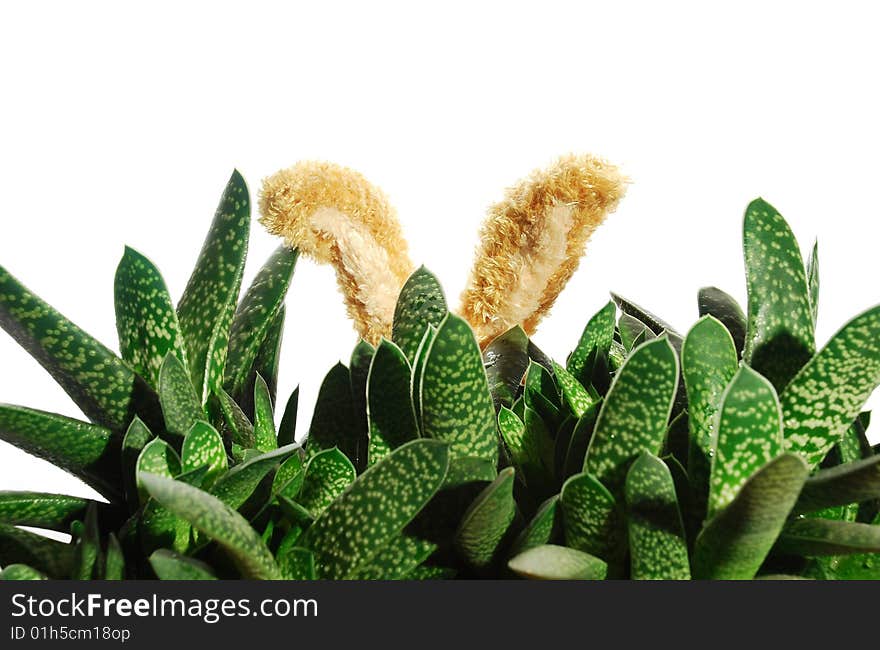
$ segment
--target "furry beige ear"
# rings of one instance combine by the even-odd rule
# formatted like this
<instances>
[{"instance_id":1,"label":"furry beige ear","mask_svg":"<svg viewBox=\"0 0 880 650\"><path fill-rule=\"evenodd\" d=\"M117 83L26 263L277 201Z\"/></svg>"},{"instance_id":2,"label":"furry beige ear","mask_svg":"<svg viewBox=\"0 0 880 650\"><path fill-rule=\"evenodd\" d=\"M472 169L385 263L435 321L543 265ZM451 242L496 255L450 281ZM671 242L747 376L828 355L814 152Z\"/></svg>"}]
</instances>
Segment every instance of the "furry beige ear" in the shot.
<instances>
[{"instance_id":1,"label":"furry beige ear","mask_svg":"<svg viewBox=\"0 0 880 650\"><path fill-rule=\"evenodd\" d=\"M624 195L628 181L614 166L596 157L568 155L562 158L545 170L536 170L526 179L508 189L504 200L492 206L482 227L474 265L462 297L460 312L471 324L482 346L514 325L521 325L529 335L548 311L576 269L585 250L587 240Z\"/></svg>"},{"instance_id":2,"label":"furry beige ear","mask_svg":"<svg viewBox=\"0 0 880 650\"><path fill-rule=\"evenodd\" d=\"M332 264L349 313L361 338L375 345L382 336L390 338L396 301L403 284L414 269L395 212L382 192L353 170L326 162L302 162L264 179L259 204L262 223L270 233L283 237L286 243L319 262Z\"/></svg>"}]
</instances>

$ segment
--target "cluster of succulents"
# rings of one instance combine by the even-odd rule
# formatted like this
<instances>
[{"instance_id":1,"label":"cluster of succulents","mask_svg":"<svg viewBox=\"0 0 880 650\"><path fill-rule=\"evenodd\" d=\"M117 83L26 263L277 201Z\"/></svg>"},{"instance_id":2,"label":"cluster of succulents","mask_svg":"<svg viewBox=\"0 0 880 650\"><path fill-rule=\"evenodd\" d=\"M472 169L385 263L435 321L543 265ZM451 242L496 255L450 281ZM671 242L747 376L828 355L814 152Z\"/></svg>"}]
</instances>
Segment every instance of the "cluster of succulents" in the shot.
<instances>
[{"instance_id":1,"label":"cluster of succulents","mask_svg":"<svg viewBox=\"0 0 880 650\"><path fill-rule=\"evenodd\" d=\"M49 307L0 266L0 323L59 383L88 418L87 422L17 406L0 406L0 438L71 473L98 491L106 501L35 492L0 492L0 562L3 579L131 579L437 579L460 578L623 579L880 578L880 453L867 442L865 403L880 380L880 306L852 319L818 352L814 335L819 285L816 250L806 266L787 222L760 199L748 206L743 227L749 301L745 313L729 295L712 287L699 291L699 320L684 337L654 315L617 296L592 317L563 365L547 358L518 324L487 341L476 337L470 322L450 311L438 280L423 267L408 277L394 305L390 336L356 345L348 366L336 364L321 386L307 435L296 435L297 390L286 401L275 399L285 299L299 252L282 245L240 298L250 225L250 202L244 180L236 172L227 187L185 293L176 308L155 265L128 248L117 270L115 295L120 354L115 354ZM31 528L71 533L69 544L40 535Z\"/></svg>"}]
</instances>

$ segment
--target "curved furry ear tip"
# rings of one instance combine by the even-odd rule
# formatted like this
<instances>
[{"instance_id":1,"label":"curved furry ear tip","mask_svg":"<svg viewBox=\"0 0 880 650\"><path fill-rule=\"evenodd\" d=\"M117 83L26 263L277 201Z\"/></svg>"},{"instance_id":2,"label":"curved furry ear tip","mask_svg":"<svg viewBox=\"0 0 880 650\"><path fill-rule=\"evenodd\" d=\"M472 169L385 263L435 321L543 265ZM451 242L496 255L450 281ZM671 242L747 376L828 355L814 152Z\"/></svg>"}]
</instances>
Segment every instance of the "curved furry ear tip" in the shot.
<instances>
[{"instance_id":1,"label":"curved furry ear tip","mask_svg":"<svg viewBox=\"0 0 880 650\"><path fill-rule=\"evenodd\" d=\"M333 265L350 315L361 337L373 344L384 335L390 335L394 305L400 289L413 268L396 214L383 192L356 171L327 162L301 162L264 179L259 199L260 221L271 234L281 236L289 246L296 247L319 262Z\"/></svg>"},{"instance_id":2,"label":"curved furry ear tip","mask_svg":"<svg viewBox=\"0 0 880 650\"><path fill-rule=\"evenodd\" d=\"M504 200L491 207L482 228L474 266L462 298L461 312L473 326L481 342L485 343L515 325L520 325L531 335L576 269L585 250L587 240L624 195L629 181L615 166L600 158L588 155L568 155L560 158L547 168L534 171L529 177L507 190Z\"/></svg>"}]
</instances>

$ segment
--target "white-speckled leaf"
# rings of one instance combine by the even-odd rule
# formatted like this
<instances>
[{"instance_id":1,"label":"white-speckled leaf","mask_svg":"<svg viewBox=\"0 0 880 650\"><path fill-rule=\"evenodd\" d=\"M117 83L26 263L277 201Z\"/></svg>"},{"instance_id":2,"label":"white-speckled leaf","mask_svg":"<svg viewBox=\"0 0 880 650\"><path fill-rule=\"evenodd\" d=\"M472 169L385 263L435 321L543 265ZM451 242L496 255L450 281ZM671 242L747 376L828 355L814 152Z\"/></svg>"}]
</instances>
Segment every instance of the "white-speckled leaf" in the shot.
<instances>
[{"instance_id":1,"label":"white-speckled leaf","mask_svg":"<svg viewBox=\"0 0 880 650\"><path fill-rule=\"evenodd\" d=\"M274 411L272 401L267 384L261 376L257 375L254 388L254 446L256 450L265 453L277 448L277 435L274 420Z\"/></svg>"},{"instance_id":2,"label":"white-speckled leaf","mask_svg":"<svg viewBox=\"0 0 880 650\"><path fill-rule=\"evenodd\" d=\"M454 546L463 559L472 566L482 568L491 565L496 558L499 551L499 547L512 523L516 513L516 503L513 496L514 478L514 468L506 468L500 472L495 480L482 491L467 509L454 536Z\"/></svg>"},{"instance_id":3,"label":"white-speckled leaf","mask_svg":"<svg viewBox=\"0 0 880 650\"><path fill-rule=\"evenodd\" d=\"M524 551L512 559L508 564L509 568L523 578L539 580L603 580L607 573L607 566L606 562L587 553L566 547L554 545L541 545Z\"/></svg>"},{"instance_id":4,"label":"white-speckled leaf","mask_svg":"<svg viewBox=\"0 0 880 650\"><path fill-rule=\"evenodd\" d=\"M563 528L566 545L570 547L599 557L607 561L617 561L622 554L624 541L624 523L614 497L595 477L587 473L582 473L571 477L565 482L560 493L560 503L563 515Z\"/></svg>"},{"instance_id":5,"label":"white-speckled leaf","mask_svg":"<svg viewBox=\"0 0 880 650\"><path fill-rule=\"evenodd\" d=\"M409 573L427 559L436 550L437 545L432 542L401 534L377 553L370 562L359 569L353 577L358 580L400 580L405 579Z\"/></svg>"},{"instance_id":6,"label":"white-speckled leaf","mask_svg":"<svg viewBox=\"0 0 880 650\"><path fill-rule=\"evenodd\" d=\"M299 449L298 445L290 444L267 453L255 456L234 467L221 476L210 490L212 494L231 507L237 510L251 496L266 476L274 469L283 463L293 454L297 453Z\"/></svg>"},{"instance_id":7,"label":"white-speckled leaf","mask_svg":"<svg viewBox=\"0 0 880 650\"><path fill-rule=\"evenodd\" d=\"M182 439L196 422L205 419L205 412L191 382L189 374L183 364L174 354L169 352L166 356L161 367L159 377L159 396L166 428L169 433Z\"/></svg>"},{"instance_id":8,"label":"white-speckled leaf","mask_svg":"<svg viewBox=\"0 0 880 650\"><path fill-rule=\"evenodd\" d=\"M149 498L142 483L142 474L147 473L173 478L181 473L181 464L179 456L165 441L157 438L153 440L144 447L139 456L136 467L136 483L142 502Z\"/></svg>"},{"instance_id":9,"label":"white-speckled leaf","mask_svg":"<svg viewBox=\"0 0 880 650\"><path fill-rule=\"evenodd\" d=\"M300 506L306 508L315 519L356 480L355 468L345 454L334 448L320 452L311 458L306 467L304 481L297 500Z\"/></svg>"},{"instance_id":10,"label":"white-speckled leaf","mask_svg":"<svg viewBox=\"0 0 880 650\"><path fill-rule=\"evenodd\" d=\"M392 450L409 441L419 437L419 430L411 397L411 380L412 370L404 354L393 342L383 339L377 348L373 357L367 379L367 392L369 432L369 445L368 462L370 466L385 456Z\"/></svg>"},{"instance_id":11,"label":"white-speckled leaf","mask_svg":"<svg viewBox=\"0 0 880 650\"><path fill-rule=\"evenodd\" d=\"M228 462L222 438L215 428L206 422L199 421L192 426L184 439L181 454L181 472L188 472L207 465L207 471L203 481L203 487L211 486L218 476L227 470Z\"/></svg>"},{"instance_id":12,"label":"white-speckled leaf","mask_svg":"<svg viewBox=\"0 0 880 650\"><path fill-rule=\"evenodd\" d=\"M593 369L586 367L591 355L598 354L608 354L613 339L616 320L617 310L614 301L610 301L590 319L582 334L577 346L569 357L566 366L568 371L581 381L587 382L587 373Z\"/></svg>"},{"instance_id":13,"label":"white-speckled leaf","mask_svg":"<svg viewBox=\"0 0 880 650\"><path fill-rule=\"evenodd\" d=\"M400 293L393 318L392 339L404 353L409 361L413 364L427 324L438 326L446 315L448 309L442 289L436 277L424 267L420 267L408 278Z\"/></svg>"},{"instance_id":14,"label":"white-speckled leaf","mask_svg":"<svg viewBox=\"0 0 880 650\"><path fill-rule=\"evenodd\" d=\"M553 367L556 379L562 393L563 401L571 412L576 418L580 418L596 401L590 395L581 383L571 374L566 369L554 362Z\"/></svg>"}]
</instances>

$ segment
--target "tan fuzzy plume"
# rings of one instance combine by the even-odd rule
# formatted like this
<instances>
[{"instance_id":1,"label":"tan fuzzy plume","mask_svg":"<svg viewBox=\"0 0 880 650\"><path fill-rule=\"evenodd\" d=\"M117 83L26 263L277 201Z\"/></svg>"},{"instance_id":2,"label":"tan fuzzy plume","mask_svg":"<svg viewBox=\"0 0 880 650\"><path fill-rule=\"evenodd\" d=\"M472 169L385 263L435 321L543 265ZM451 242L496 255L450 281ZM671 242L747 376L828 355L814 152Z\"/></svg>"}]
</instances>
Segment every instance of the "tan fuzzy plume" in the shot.
<instances>
[{"instance_id":1,"label":"tan fuzzy plume","mask_svg":"<svg viewBox=\"0 0 880 650\"><path fill-rule=\"evenodd\" d=\"M460 312L472 325L483 346L514 325L521 325L530 335L550 308L576 269L585 250L587 240L624 195L628 181L615 167L596 157L568 155L545 170L537 170L529 177L506 191L505 200L492 206L482 227L474 266L463 294Z\"/></svg>"},{"instance_id":2,"label":"tan fuzzy plume","mask_svg":"<svg viewBox=\"0 0 880 650\"><path fill-rule=\"evenodd\" d=\"M302 162L290 168L282 170L264 180L260 197L261 222L270 233L283 237L286 243L318 261L333 266L350 315L361 338L376 344L382 336L390 337L395 304L402 286L414 268L395 213L383 193L355 171L326 162Z\"/></svg>"}]
</instances>

